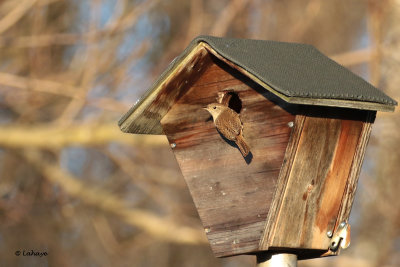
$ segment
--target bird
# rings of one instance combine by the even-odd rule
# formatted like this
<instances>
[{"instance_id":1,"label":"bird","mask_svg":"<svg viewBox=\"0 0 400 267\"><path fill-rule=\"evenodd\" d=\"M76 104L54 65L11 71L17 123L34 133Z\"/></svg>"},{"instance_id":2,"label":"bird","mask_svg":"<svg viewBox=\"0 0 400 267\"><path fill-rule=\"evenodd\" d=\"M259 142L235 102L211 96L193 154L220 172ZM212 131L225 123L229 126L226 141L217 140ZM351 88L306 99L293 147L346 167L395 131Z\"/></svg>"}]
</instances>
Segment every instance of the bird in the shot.
<instances>
[{"instance_id":1,"label":"bird","mask_svg":"<svg viewBox=\"0 0 400 267\"><path fill-rule=\"evenodd\" d=\"M243 156L245 157L250 153L250 149L245 140L243 136L243 125L239 116L239 114L227 106L222 104L216 103L212 103L203 108L203 109L207 110L213 117L213 121L218 131L227 139L235 142Z\"/></svg>"}]
</instances>

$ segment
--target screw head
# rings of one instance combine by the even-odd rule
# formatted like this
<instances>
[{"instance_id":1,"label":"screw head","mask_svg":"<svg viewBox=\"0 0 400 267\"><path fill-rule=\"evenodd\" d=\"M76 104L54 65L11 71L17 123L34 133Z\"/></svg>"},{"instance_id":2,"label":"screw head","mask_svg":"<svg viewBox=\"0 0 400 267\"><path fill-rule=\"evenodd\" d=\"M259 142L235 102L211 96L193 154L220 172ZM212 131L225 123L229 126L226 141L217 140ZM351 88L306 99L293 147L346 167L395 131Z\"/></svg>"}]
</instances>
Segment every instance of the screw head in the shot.
<instances>
[{"instance_id":1,"label":"screw head","mask_svg":"<svg viewBox=\"0 0 400 267\"><path fill-rule=\"evenodd\" d=\"M294 128L294 123L295 122L292 121L288 122L288 127L292 128L293 126Z\"/></svg>"},{"instance_id":2,"label":"screw head","mask_svg":"<svg viewBox=\"0 0 400 267\"><path fill-rule=\"evenodd\" d=\"M332 231L328 231L327 234L327 235L330 239L333 235L333 232Z\"/></svg>"}]
</instances>

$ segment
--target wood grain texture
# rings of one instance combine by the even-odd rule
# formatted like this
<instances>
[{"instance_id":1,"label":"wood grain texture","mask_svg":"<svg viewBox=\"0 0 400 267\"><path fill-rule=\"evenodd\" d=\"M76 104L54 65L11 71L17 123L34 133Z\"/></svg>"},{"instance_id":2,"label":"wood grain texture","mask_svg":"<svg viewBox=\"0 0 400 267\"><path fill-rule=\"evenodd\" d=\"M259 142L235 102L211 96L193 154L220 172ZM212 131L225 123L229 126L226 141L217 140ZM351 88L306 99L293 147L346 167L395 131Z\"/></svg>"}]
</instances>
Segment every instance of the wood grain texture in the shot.
<instances>
[{"instance_id":1,"label":"wood grain texture","mask_svg":"<svg viewBox=\"0 0 400 267\"><path fill-rule=\"evenodd\" d=\"M259 245L266 219L275 189L291 130L288 126L288 122L293 121L295 117L280 99L265 90L246 77L213 57L213 64L206 69L203 74L180 99L176 102L161 121L163 129L171 143L175 143L174 153L187 183L198 211L214 254L219 257L253 252L259 250ZM242 109L240 115L244 127L243 134L251 149L251 156L243 158L235 144L222 138L216 129L208 112L201 108L217 100L219 93L226 90L233 90L239 97L242 102Z\"/></svg>"},{"instance_id":2,"label":"wood grain texture","mask_svg":"<svg viewBox=\"0 0 400 267\"><path fill-rule=\"evenodd\" d=\"M163 134L162 128L160 124L160 121L168 111L173 104L184 94L185 94L192 84L201 76L203 72L211 62L210 56L208 52L201 43L199 44L173 69L169 73L168 75L162 75L161 80L157 81L155 87L142 99L133 108L130 115L124 120L120 126L122 131L131 133L142 134Z\"/></svg>"},{"instance_id":3,"label":"wood grain texture","mask_svg":"<svg viewBox=\"0 0 400 267\"><path fill-rule=\"evenodd\" d=\"M363 161L365 153L366 148L370 137L372 126L375 120L376 112L374 111L369 111L366 116L366 120L363 124L361 135L358 142L351 166L350 173L345 191L339 213L337 223L334 228L336 228L340 222L345 221L347 222L349 218L354 198Z\"/></svg>"},{"instance_id":4,"label":"wood grain texture","mask_svg":"<svg viewBox=\"0 0 400 267\"><path fill-rule=\"evenodd\" d=\"M304 122L306 117L303 115L296 115L294 123L294 127L289 140L285 154L283 163L279 174L277 186L275 194L272 201L266 222L265 227L264 234L260 242L260 250L268 250L269 242L269 236L271 233L270 229L274 226L276 219L277 221L278 212L277 212L282 204L285 191L286 187L288 183L289 175L293 164L297 149L302 130L303 130Z\"/></svg>"},{"instance_id":5,"label":"wood grain texture","mask_svg":"<svg viewBox=\"0 0 400 267\"><path fill-rule=\"evenodd\" d=\"M342 201L347 186L347 182L351 172L353 159L359 145L359 141L362 134L366 112L343 109L316 108L306 113L303 126L299 137L297 149L291 149L288 153L294 153L285 164L290 164L290 172L284 172L280 182L285 184L277 187L284 192L277 192L277 196L283 196L280 205L270 217L271 221L267 222L266 237L261 244L261 249L291 248L323 250L328 248L330 239L326 235L327 230L333 230L337 222ZM283 166L283 170L288 167Z\"/></svg>"}]
</instances>

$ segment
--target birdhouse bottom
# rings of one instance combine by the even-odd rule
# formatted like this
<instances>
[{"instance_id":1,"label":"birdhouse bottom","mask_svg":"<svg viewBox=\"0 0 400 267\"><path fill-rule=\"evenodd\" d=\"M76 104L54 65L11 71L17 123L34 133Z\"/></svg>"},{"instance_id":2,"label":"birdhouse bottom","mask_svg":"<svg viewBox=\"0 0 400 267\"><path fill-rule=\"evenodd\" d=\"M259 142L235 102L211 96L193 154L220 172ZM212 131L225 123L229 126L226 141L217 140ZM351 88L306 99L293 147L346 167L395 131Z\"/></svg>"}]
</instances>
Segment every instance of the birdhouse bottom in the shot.
<instances>
[{"instance_id":1,"label":"birdhouse bottom","mask_svg":"<svg viewBox=\"0 0 400 267\"><path fill-rule=\"evenodd\" d=\"M301 106L286 103L213 55L203 53L202 68L198 77L192 81L162 119L161 124L164 132L167 136L190 191L214 254L219 257L255 253L262 251L294 251L301 258L311 258L323 255L333 255L337 253L328 250L332 239L326 234L330 231L334 233L341 222L346 222L349 216L366 145L375 116L375 111L362 111L353 109ZM243 134L250 148L251 156L244 158L235 144L224 139L217 130L208 112L202 109L209 104L215 102L220 94L227 91L233 92L240 98L241 106L239 113L243 126Z\"/></svg>"}]
</instances>

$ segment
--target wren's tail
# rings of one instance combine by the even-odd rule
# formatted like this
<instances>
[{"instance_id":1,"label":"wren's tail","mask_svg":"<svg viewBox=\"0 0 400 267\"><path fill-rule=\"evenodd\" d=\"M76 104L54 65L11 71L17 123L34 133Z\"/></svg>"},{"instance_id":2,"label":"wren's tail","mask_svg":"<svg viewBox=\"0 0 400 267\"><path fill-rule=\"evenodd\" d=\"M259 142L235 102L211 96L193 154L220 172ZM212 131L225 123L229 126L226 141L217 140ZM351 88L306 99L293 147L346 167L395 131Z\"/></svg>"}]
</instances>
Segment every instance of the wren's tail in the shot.
<instances>
[{"instance_id":1,"label":"wren's tail","mask_svg":"<svg viewBox=\"0 0 400 267\"><path fill-rule=\"evenodd\" d=\"M244 157L245 157L249 154L250 150L250 149L246 142L241 134L239 135L238 135L235 143L236 143L241 152L243 156Z\"/></svg>"}]
</instances>

